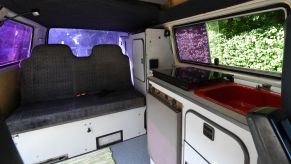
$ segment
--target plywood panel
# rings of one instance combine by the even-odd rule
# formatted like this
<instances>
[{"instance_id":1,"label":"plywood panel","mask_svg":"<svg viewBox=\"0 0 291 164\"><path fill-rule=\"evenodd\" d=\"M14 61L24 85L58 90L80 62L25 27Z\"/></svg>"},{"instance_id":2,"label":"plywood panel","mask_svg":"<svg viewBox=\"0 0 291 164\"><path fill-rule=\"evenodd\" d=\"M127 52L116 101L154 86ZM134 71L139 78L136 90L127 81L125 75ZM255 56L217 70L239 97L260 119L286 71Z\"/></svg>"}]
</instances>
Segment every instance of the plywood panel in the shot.
<instances>
[{"instance_id":1,"label":"plywood panel","mask_svg":"<svg viewBox=\"0 0 291 164\"><path fill-rule=\"evenodd\" d=\"M6 117L14 110L15 110L19 103L19 93L18 72L18 65L14 66L11 66L7 68L0 70L0 111L3 116Z\"/></svg>"},{"instance_id":2,"label":"plywood panel","mask_svg":"<svg viewBox=\"0 0 291 164\"><path fill-rule=\"evenodd\" d=\"M173 7L177 5L181 4L189 0L169 0L170 2L169 1L170 7Z\"/></svg>"}]
</instances>

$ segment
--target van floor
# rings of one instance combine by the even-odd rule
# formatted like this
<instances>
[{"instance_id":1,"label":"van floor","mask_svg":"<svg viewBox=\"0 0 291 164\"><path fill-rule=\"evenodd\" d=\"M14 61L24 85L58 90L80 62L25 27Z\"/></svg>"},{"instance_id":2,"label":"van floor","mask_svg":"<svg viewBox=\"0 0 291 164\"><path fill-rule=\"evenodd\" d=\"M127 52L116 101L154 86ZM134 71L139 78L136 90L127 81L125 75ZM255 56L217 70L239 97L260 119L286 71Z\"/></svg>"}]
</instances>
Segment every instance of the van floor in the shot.
<instances>
[{"instance_id":1,"label":"van floor","mask_svg":"<svg viewBox=\"0 0 291 164\"><path fill-rule=\"evenodd\" d=\"M146 135L142 135L142 136L137 137L126 141L121 143L116 144L111 146L111 149L113 153L113 158L115 159L116 163L117 164L150 164L150 159L148 154L147 143L147 139Z\"/></svg>"}]
</instances>

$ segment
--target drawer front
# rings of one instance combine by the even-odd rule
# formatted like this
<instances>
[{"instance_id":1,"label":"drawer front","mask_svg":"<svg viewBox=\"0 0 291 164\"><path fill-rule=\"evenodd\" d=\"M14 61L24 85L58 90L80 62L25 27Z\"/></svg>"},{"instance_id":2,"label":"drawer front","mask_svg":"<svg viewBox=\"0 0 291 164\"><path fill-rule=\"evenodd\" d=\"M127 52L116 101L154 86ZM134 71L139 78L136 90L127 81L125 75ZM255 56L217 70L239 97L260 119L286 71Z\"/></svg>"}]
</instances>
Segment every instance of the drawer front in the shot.
<instances>
[{"instance_id":1,"label":"drawer front","mask_svg":"<svg viewBox=\"0 0 291 164\"><path fill-rule=\"evenodd\" d=\"M185 136L185 141L189 144L210 163L225 164L242 164L249 163L249 155L247 150L245 146L241 140L236 136L232 133L208 119L201 115L193 111L186 112Z\"/></svg>"},{"instance_id":2,"label":"drawer front","mask_svg":"<svg viewBox=\"0 0 291 164\"><path fill-rule=\"evenodd\" d=\"M184 164L210 164L202 157L193 149L185 142L184 143Z\"/></svg>"}]
</instances>

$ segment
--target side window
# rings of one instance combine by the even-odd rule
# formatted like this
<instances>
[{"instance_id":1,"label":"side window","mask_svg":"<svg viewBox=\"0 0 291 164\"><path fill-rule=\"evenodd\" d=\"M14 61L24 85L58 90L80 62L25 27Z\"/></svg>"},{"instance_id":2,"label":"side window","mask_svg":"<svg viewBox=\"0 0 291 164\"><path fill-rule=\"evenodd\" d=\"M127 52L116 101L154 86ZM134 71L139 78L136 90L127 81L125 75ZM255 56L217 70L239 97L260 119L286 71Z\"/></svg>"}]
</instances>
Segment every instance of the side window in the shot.
<instances>
[{"instance_id":1,"label":"side window","mask_svg":"<svg viewBox=\"0 0 291 164\"><path fill-rule=\"evenodd\" d=\"M284 10L278 9L277 10L269 11L247 15L211 21L208 21L204 23L193 24L175 27L174 30L177 48L177 55L181 62L194 63L213 64L216 57L221 65L242 68L272 72L282 72L284 40L284 23L286 15Z\"/></svg>"},{"instance_id":2,"label":"side window","mask_svg":"<svg viewBox=\"0 0 291 164\"><path fill-rule=\"evenodd\" d=\"M121 46L121 48L125 48L121 41L123 36L124 37L128 36L128 33L123 32L107 31L95 30L75 29L55 28L51 28L49 32L48 43L51 44L63 44L67 45L71 48L74 55L78 57L82 57L89 56L93 47L94 46L100 44L115 44Z\"/></svg>"},{"instance_id":3,"label":"side window","mask_svg":"<svg viewBox=\"0 0 291 164\"><path fill-rule=\"evenodd\" d=\"M0 66L2 66L19 61L28 57L29 57L31 48L32 37L33 33L33 29L32 27L15 21L9 20L7 20L0 28Z\"/></svg>"},{"instance_id":4,"label":"side window","mask_svg":"<svg viewBox=\"0 0 291 164\"><path fill-rule=\"evenodd\" d=\"M192 26L183 28L180 28L175 31L175 35L177 43L177 48L179 56L180 61L190 61L202 63L210 63L210 52L208 44L208 40L207 31L205 23L200 23L202 24L196 24Z\"/></svg>"}]
</instances>

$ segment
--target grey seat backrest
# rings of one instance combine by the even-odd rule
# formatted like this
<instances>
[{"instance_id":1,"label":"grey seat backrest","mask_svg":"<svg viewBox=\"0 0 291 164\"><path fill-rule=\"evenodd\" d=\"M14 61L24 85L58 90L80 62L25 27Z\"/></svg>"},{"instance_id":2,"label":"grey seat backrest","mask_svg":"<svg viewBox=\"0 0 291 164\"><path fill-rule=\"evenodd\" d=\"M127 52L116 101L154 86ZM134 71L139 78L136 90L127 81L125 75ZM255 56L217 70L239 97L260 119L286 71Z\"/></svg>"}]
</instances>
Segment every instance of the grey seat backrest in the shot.
<instances>
[{"instance_id":1,"label":"grey seat backrest","mask_svg":"<svg viewBox=\"0 0 291 164\"><path fill-rule=\"evenodd\" d=\"M82 71L76 71L80 75L76 80L76 84L77 90L86 92L90 93L96 91L94 92L105 90L122 90L132 88L130 72L129 61L128 57L122 54L121 48L117 45L98 45L93 47L91 56L87 58L82 59L78 61L79 65Z\"/></svg>"},{"instance_id":2,"label":"grey seat backrest","mask_svg":"<svg viewBox=\"0 0 291 164\"><path fill-rule=\"evenodd\" d=\"M87 93L92 94L100 92L102 89L101 81L102 77L101 73L102 73L100 69L96 69L96 61L93 60L99 60L92 57L93 56L89 56L87 57L81 57L79 58L75 57L74 64L75 87L75 93Z\"/></svg>"},{"instance_id":3,"label":"grey seat backrest","mask_svg":"<svg viewBox=\"0 0 291 164\"><path fill-rule=\"evenodd\" d=\"M104 89L109 90L121 90L128 89L132 87L131 80L130 71L129 60L127 56L123 55L121 48L117 45L96 45L92 50L92 57L96 59L96 69L101 69L101 70L103 77L102 82L103 80Z\"/></svg>"},{"instance_id":4,"label":"grey seat backrest","mask_svg":"<svg viewBox=\"0 0 291 164\"><path fill-rule=\"evenodd\" d=\"M41 45L34 48L32 52L32 56L21 63L21 98L22 104L35 102L40 101L45 101L49 100L60 99L74 96L74 90L73 63L74 57L69 47L64 45Z\"/></svg>"}]
</instances>

